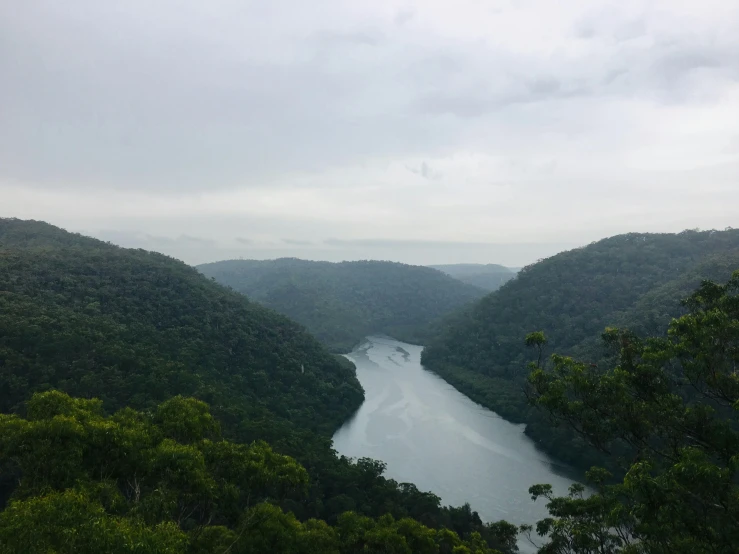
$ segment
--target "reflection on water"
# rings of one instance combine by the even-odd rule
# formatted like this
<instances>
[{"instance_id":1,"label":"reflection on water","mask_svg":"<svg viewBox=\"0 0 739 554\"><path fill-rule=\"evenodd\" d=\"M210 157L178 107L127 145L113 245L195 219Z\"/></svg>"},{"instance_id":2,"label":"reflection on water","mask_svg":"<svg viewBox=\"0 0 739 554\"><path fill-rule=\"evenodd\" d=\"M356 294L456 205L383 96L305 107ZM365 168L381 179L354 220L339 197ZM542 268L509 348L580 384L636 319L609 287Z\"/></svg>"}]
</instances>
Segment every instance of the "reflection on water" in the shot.
<instances>
[{"instance_id":1,"label":"reflection on water","mask_svg":"<svg viewBox=\"0 0 739 554\"><path fill-rule=\"evenodd\" d=\"M366 392L366 400L355 415L334 435L334 446L339 453L351 457L370 457L387 462L387 476L401 482L412 482L421 490L431 491L441 497L443 504L458 505L469 502L485 521L506 520L514 524L533 523L547 515L543 500L533 503L527 491L532 484L550 483L557 494L565 494L572 481L566 474L566 469L552 463L523 432L523 426L510 423L472 401L432 373L424 370L420 363L421 346L411 345L383 337L370 337L348 356L357 366L357 376ZM531 551L520 540L521 551Z\"/></svg>"}]
</instances>

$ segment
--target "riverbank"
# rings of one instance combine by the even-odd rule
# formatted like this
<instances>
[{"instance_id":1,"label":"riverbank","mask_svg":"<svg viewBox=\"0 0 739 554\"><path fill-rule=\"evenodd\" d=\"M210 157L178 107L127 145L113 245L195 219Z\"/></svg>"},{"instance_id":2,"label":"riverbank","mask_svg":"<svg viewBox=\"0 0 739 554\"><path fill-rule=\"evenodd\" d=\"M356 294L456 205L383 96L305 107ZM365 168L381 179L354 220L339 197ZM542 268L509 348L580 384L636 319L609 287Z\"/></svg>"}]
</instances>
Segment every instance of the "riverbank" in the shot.
<instances>
[{"instance_id":1,"label":"riverbank","mask_svg":"<svg viewBox=\"0 0 739 554\"><path fill-rule=\"evenodd\" d=\"M534 523L548 515L543 502L533 502L528 492L529 486L540 483L550 483L558 494L564 494L575 479L572 471L546 456L524 433L523 426L509 422L469 398L438 376L424 369L420 362L422 347L383 337L371 337L347 356L357 367L357 376L365 391L365 401L355 415L334 436L334 448L341 454L352 457L371 457L387 463L386 475L400 482L413 482L420 490L428 490L439 496L444 504L459 505L469 502L485 521L506 520L515 524Z\"/></svg>"}]
</instances>

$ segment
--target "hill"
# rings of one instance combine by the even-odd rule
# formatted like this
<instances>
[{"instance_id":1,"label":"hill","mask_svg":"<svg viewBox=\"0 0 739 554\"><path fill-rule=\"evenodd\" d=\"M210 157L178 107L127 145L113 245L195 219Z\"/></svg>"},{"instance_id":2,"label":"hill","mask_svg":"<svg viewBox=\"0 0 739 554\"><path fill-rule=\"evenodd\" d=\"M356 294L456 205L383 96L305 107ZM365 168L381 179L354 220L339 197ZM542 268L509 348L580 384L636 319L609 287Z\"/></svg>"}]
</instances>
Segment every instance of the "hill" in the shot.
<instances>
[{"instance_id":1,"label":"hill","mask_svg":"<svg viewBox=\"0 0 739 554\"><path fill-rule=\"evenodd\" d=\"M303 324L314 335L336 352L348 352L366 335L381 333L409 342L422 343L427 336L429 325L446 314L479 298L485 293L479 289L460 282L434 269L391 262L367 261L333 263L284 258L270 261L240 260L223 261L197 266L203 274Z\"/></svg>"},{"instance_id":2,"label":"hill","mask_svg":"<svg viewBox=\"0 0 739 554\"><path fill-rule=\"evenodd\" d=\"M466 508L442 508L438 497L383 477L384 464L371 460L352 461L337 457L331 446L331 434L360 406L364 394L356 378L353 365L332 354L298 324L204 277L195 269L161 254L119 247L65 231L42 222L0 219L0 411L23 415L33 393L53 389L82 398L98 397L108 411L131 408L148 412L174 395L188 395L207 402L221 423L224 437L248 444L255 440L267 440L279 453L291 455L304 465L312 477L307 497L283 497L280 504L301 519L319 517L333 523L340 514L350 510L374 517L389 513L396 517L413 516L434 527L447 526L466 534L475 529L484 530L477 514ZM0 505L15 485L14 473L0 466Z\"/></svg>"},{"instance_id":3,"label":"hill","mask_svg":"<svg viewBox=\"0 0 739 554\"><path fill-rule=\"evenodd\" d=\"M501 265L495 264L446 264L429 266L465 283L475 286L489 292L495 291L503 285L507 281L515 277L515 271Z\"/></svg>"},{"instance_id":4,"label":"hill","mask_svg":"<svg viewBox=\"0 0 739 554\"><path fill-rule=\"evenodd\" d=\"M637 330L663 333L670 318L682 314L682 308L676 298L687 295L703 278L726 280L739 265L739 230L701 232L687 231L677 234L626 234L606 239L581 248L559 254L523 269L517 277L464 312L449 319L439 327L438 335L429 342L423 354L423 363L465 393L510 420L528 423L526 432L548 450L565 460L585 468L599 460L580 440L559 429L555 430L544 416L528 406L523 392L527 362L533 357L524 344L524 336L533 331L543 331L548 339L547 350L573 354L597 364L604 354L596 339L607 326L633 327Z\"/></svg>"},{"instance_id":5,"label":"hill","mask_svg":"<svg viewBox=\"0 0 739 554\"><path fill-rule=\"evenodd\" d=\"M355 376L297 324L202 277L195 269L166 256L141 250L128 250L62 231L44 223L0 219L0 359L4 360L0 383L0 411L17 411L30 392L54 387L76 396L98 396L115 410L129 404L141 407L152 406L175 394L195 395L234 413L219 415L228 418L255 417L270 413L315 432L330 433L362 402L363 393Z\"/></svg>"}]
</instances>

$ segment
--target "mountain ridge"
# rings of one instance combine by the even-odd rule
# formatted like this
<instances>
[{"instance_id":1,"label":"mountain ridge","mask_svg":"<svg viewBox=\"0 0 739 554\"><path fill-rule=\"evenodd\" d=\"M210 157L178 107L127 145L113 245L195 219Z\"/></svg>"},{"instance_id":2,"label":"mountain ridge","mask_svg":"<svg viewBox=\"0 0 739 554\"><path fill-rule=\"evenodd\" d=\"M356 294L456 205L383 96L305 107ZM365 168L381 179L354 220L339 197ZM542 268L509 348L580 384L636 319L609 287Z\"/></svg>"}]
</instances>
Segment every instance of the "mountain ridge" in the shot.
<instances>
[{"instance_id":1,"label":"mountain ridge","mask_svg":"<svg viewBox=\"0 0 739 554\"><path fill-rule=\"evenodd\" d=\"M432 265L428 266L443 272L465 283L475 286L489 292L496 290L506 282L515 277L516 272L505 266L498 264L485 264L461 263L459 264L450 264Z\"/></svg>"},{"instance_id":2,"label":"mountain ridge","mask_svg":"<svg viewBox=\"0 0 739 554\"><path fill-rule=\"evenodd\" d=\"M301 323L335 352L348 352L366 336L375 333L383 333L407 342L420 343L428 336L430 325L443 316L482 296L484 291L463 283L435 269L394 262L368 260L348 262L317 262L292 258L282 258L274 260L227 260L196 266L203 274Z\"/></svg>"},{"instance_id":3,"label":"mountain ridge","mask_svg":"<svg viewBox=\"0 0 739 554\"><path fill-rule=\"evenodd\" d=\"M548 338L547 351L580 356L596 364L605 354L596 339L609 326L636 326L641 332L665 331L669 318L681 315L681 305L673 300L672 293L687 293L703 278L725 281L739 264L739 229L722 231L686 231L675 234L631 233L608 238L577 249L564 252L523 268L517 276L467 309L449 318L436 328L437 333L424 349L422 360L425 366L477 401L508 419L527 424L526 432L550 453L567 462L586 467L600 461L580 440L553 426L528 406L524 395L526 366L531 356L524 344L525 335L534 331L543 331ZM639 325L639 317L650 318L660 326Z\"/></svg>"},{"instance_id":4,"label":"mountain ridge","mask_svg":"<svg viewBox=\"0 0 739 554\"><path fill-rule=\"evenodd\" d=\"M298 323L206 278L194 268L165 255L137 249L127 249L67 231L43 222L0 218L0 414L11 419L25 414L32 394L55 390L84 399L97 398L106 410L142 410L148 414L164 401L181 394L205 401L220 422L224 437L245 444L266 440L277 452L296 458L312 475L305 495L281 498L280 506L302 520L317 518L333 523L347 510L375 518L390 513L395 518L414 517L435 528L448 527L464 534L487 531L477 514L467 507L442 507L438 496L383 476L385 465L376 460L340 458L332 448L331 436L361 404L364 395L352 364L333 355ZM0 506L17 484L17 467L0 470Z\"/></svg>"}]
</instances>

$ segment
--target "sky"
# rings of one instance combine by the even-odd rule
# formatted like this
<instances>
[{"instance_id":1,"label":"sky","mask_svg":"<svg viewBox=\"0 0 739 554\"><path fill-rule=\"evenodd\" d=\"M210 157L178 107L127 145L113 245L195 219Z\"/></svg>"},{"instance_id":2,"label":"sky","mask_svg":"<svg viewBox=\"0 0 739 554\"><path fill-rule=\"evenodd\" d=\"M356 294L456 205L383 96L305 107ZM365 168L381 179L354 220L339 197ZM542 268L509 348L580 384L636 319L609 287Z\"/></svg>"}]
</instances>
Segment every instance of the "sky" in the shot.
<instances>
[{"instance_id":1,"label":"sky","mask_svg":"<svg viewBox=\"0 0 739 554\"><path fill-rule=\"evenodd\" d=\"M720 0L562 0L312 0L128 0L124 2L27 0L0 3L0 217L39 219L119 244L161 251L193 264L228 258L388 259L419 264L471 262L520 265L621 232L677 232L686 228L719 229L739 225L739 2Z\"/></svg>"}]
</instances>

